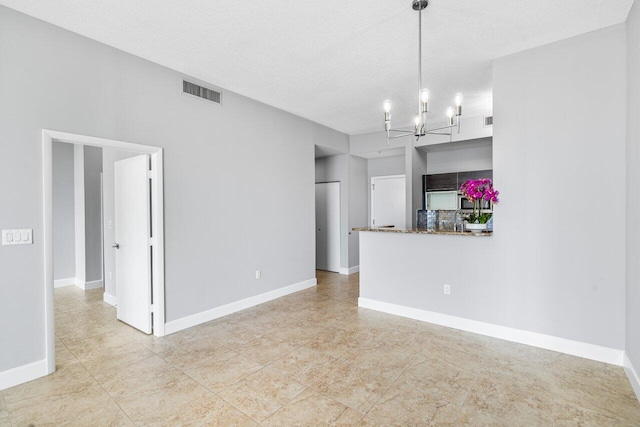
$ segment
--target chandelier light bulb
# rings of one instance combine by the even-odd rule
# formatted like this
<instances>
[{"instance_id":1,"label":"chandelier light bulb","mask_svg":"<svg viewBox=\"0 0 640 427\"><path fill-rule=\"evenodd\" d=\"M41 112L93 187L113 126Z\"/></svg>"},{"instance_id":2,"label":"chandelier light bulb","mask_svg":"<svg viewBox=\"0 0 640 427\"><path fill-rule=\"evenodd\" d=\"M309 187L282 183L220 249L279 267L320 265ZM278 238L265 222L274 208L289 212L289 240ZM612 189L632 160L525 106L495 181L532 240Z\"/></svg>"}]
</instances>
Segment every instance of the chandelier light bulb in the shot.
<instances>
[{"instance_id":1,"label":"chandelier light bulb","mask_svg":"<svg viewBox=\"0 0 640 427\"><path fill-rule=\"evenodd\" d=\"M421 119L419 115L416 115L414 119L415 126L418 127L421 125Z\"/></svg>"},{"instance_id":2,"label":"chandelier light bulb","mask_svg":"<svg viewBox=\"0 0 640 427\"><path fill-rule=\"evenodd\" d=\"M427 103L429 100L429 94L430 96L429 90L425 88L425 89L422 90L421 95L421 100L423 103Z\"/></svg>"},{"instance_id":3,"label":"chandelier light bulb","mask_svg":"<svg viewBox=\"0 0 640 427\"><path fill-rule=\"evenodd\" d=\"M446 112L447 117L450 119L454 116L454 111L452 107L449 107Z\"/></svg>"},{"instance_id":4,"label":"chandelier light bulb","mask_svg":"<svg viewBox=\"0 0 640 427\"><path fill-rule=\"evenodd\" d=\"M462 106L463 101L463 97L462 93L457 93L455 96L455 103L456 107L458 107Z\"/></svg>"},{"instance_id":5,"label":"chandelier light bulb","mask_svg":"<svg viewBox=\"0 0 640 427\"><path fill-rule=\"evenodd\" d=\"M391 102L389 100L385 100L387 101L384 101L383 108L385 113L389 113L391 109Z\"/></svg>"}]
</instances>

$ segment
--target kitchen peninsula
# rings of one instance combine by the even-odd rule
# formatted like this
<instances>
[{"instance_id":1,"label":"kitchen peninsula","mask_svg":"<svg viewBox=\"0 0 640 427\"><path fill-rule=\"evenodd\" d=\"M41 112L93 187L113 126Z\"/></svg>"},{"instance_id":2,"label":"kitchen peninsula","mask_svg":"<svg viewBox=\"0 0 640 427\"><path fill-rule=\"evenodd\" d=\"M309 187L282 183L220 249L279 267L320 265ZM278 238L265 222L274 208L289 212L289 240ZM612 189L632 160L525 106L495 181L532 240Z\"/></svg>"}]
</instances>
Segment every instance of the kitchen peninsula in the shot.
<instances>
[{"instance_id":1,"label":"kitchen peninsula","mask_svg":"<svg viewBox=\"0 0 640 427\"><path fill-rule=\"evenodd\" d=\"M465 236L484 237L488 237L492 235L492 231L480 233L474 233L467 231L444 230L438 229L406 229L391 227L362 227L358 228L354 228L353 231L364 232L400 233L409 234L422 234L445 235Z\"/></svg>"}]
</instances>

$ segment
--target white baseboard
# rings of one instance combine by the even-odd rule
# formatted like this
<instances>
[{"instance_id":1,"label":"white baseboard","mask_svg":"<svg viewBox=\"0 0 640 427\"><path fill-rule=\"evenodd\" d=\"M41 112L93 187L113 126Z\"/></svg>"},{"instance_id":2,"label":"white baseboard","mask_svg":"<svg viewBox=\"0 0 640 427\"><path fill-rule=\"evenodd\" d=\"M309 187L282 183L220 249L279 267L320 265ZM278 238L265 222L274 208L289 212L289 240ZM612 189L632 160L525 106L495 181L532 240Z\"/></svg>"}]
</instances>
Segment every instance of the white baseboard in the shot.
<instances>
[{"instance_id":1,"label":"white baseboard","mask_svg":"<svg viewBox=\"0 0 640 427\"><path fill-rule=\"evenodd\" d=\"M340 268L339 273L342 275L351 275L359 272L359 265L357 266L352 267L348 268Z\"/></svg>"},{"instance_id":2,"label":"white baseboard","mask_svg":"<svg viewBox=\"0 0 640 427\"><path fill-rule=\"evenodd\" d=\"M97 289L103 287L103 280L95 280L97 281L93 281L82 283L84 284L79 285L82 289L87 290Z\"/></svg>"},{"instance_id":3,"label":"white baseboard","mask_svg":"<svg viewBox=\"0 0 640 427\"><path fill-rule=\"evenodd\" d=\"M42 359L42 360L8 370L0 372L0 390L2 390L30 381L34 380L43 376L48 375L47 364L47 359Z\"/></svg>"},{"instance_id":4,"label":"white baseboard","mask_svg":"<svg viewBox=\"0 0 640 427\"><path fill-rule=\"evenodd\" d=\"M105 292L103 294L103 300L108 304L114 307L117 307L117 301L116 297Z\"/></svg>"},{"instance_id":5,"label":"white baseboard","mask_svg":"<svg viewBox=\"0 0 640 427\"><path fill-rule=\"evenodd\" d=\"M624 356L624 360L623 365L627 376L630 382L638 400L640 401L640 378L631 361L629 358L627 353L625 351Z\"/></svg>"},{"instance_id":6,"label":"white baseboard","mask_svg":"<svg viewBox=\"0 0 640 427\"><path fill-rule=\"evenodd\" d=\"M70 278L54 280L54 288L58 288L75 285L76 279L72 277L73 278Z\"/></svg>"},{"instance_id":7,"label":"white baseboard","mask_svg":"<svg viewBox=\"0 0 640 427\"><path fill-rule=\"evenodd\" d=\"M165 323L165 335L171 334L236 312L285 296L317 285L317 280L314 278L288 286L232 303L218 307L173 321Z\"/></svg>"},{"instance_id":8,"label":"white baseboard","mask_svg":"<svg viewBox=\"0 0 640 427\"><path fill-rule=\"evenodd\" d=\"M359 307L365 308L440 325L470 332L550 350L611 364L619 366L623 366L623 357L624 351L620 350L543 334L502 326L440 313L403 306L360 297L358 301Z\"/></svg>"}]
</instances>

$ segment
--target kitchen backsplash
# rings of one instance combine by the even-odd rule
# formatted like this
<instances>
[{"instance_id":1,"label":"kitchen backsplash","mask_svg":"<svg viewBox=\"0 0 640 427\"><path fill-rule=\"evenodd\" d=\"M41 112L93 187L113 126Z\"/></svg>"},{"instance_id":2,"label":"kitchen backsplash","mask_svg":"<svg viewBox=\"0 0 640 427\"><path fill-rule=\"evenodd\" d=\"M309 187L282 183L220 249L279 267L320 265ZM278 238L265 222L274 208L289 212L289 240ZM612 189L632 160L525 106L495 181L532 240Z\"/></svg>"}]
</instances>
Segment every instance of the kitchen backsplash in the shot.
<instances>
[{"instance_id":1,"label":"kitchen backsplash","mask_svg":"<svg viewBox=\"0 0 640 427\"><path fill-rule=\"evenodd\" d=\"M417 215L417 228L420 229L454 231L452 230L460 231L461 224L464 220L464 215L461 214L455 211L441 210L436 211L432 210L426 210L428 211L420 210ZM488 221L487 230L493 230L493 217Z\"/></svg>"}]
</instances>

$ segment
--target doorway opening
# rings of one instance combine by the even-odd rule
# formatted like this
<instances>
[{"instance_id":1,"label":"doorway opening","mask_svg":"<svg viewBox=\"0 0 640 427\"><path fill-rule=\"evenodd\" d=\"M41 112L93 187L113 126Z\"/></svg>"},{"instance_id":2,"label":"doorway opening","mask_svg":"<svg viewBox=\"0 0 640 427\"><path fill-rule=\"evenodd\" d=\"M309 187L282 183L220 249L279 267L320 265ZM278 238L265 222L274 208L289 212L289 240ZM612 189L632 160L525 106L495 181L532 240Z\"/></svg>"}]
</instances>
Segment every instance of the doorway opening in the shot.
<instances>
[{"instance_id":1,"label":"doorway opening","mask_svg":"<svg viewBox=\"0 0 640 427\"><path fill-rule=\"evenodd\" d=\"M341 244L340 235L341 223L340 182L315 183L316 219L316 269L340 273Z\"/></svg>"},{"instance_id":2,"label":"doorway opening","mask_svg":"<svg viewBox=\"0 0 640 427\"><path fill-rule=\"evenodd\" d=\"M55 369L54 287L53 190L53 147L56 142L66 143L84 147L97 147L105 149L120 150L134 153L143 169L138 168L135 174L142 179L143 184L137 186L140 190L136 195L143 195L142 210L146 209L148 225L143 225L144 251L149 255L142 261L146 264L141 268L148 273L148 305L145 309L153 319L153 334L158 337L164 336L165 330L164 258L163 182L163 148L55 131L42 130L43 161L44 256L45 266L44 275L45 293L45 347L48 373L53 373ZM131 197L130 193L119 197ZM118 318L128 322L118 314ZM146 333L152 332L149 327ZM139 280L139 275L133 277Z\"/></svg>"}]
</instances>

